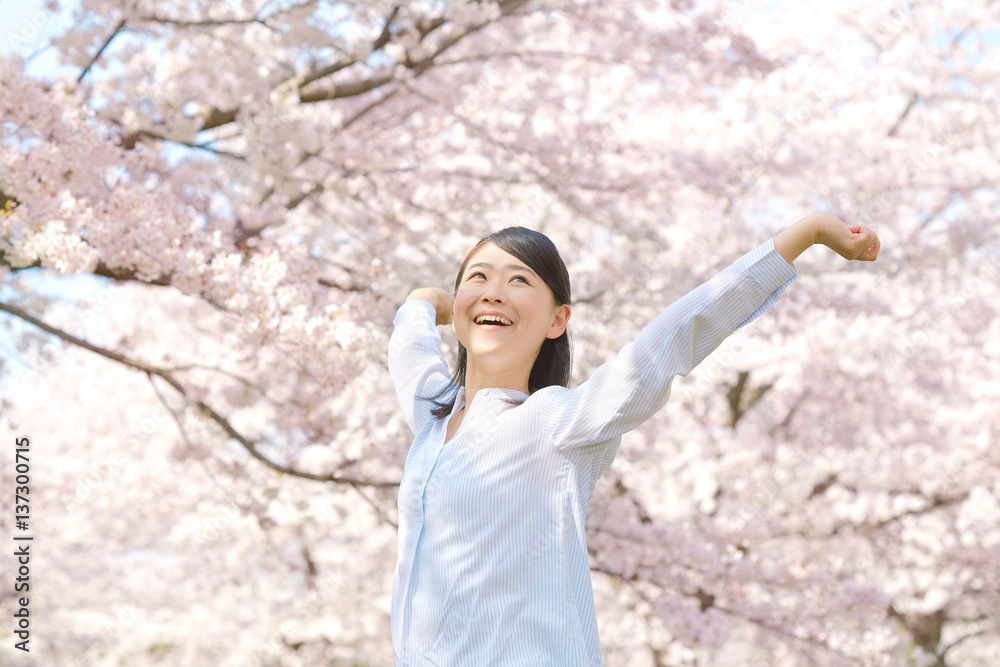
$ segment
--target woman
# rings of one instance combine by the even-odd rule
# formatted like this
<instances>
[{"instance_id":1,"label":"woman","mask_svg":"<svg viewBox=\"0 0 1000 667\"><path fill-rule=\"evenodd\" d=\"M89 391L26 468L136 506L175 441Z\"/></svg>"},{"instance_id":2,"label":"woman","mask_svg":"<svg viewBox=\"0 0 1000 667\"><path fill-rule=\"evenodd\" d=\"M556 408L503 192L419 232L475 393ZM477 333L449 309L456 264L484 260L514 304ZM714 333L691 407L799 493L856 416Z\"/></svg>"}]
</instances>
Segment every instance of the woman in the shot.
<instances>
[{"instance_id":1,"label":"woman","mask_svg":"<svg viewBox=\"0 0 1000 667\"><path fill-rule=\"evenodd\" d=\"M567 327L571 314L569 277L554 245L545 235L522 228L507 228L482 239L467 255L456 279L454 297L437 288L414 289L395 315L387 362L405 418L415 437L407 456L399 492L398 559L393 582L391 620L396 665L477 666L483 665L594 666L602 665L585 535L585 520L595 483L610 466L624 433L639 426L666 404L673 376L687 374L736 329L764 313L799 274L791 263L813 243L826 245L848 260L875 260L881 247L877 235L862 225L849 226L829 214L813 214L798 221L662 311L638 336L580 386L569 388L571 360ZM453 377L439 354L440 335L435 326L451 324L459 342L459 362Z\"/></svg>"}]
</instances>

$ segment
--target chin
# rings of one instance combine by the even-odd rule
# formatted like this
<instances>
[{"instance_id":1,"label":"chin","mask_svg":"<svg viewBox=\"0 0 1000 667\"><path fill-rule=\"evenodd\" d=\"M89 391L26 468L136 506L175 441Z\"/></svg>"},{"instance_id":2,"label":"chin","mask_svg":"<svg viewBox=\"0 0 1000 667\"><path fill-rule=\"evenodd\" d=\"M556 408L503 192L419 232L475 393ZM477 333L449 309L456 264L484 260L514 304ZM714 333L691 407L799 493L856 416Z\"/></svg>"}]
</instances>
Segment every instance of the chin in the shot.
<instances>
[{"instance_id":1,"label":"chin","mask_svg":"<svg viewBox=\"0 0 1000 667\"><path fill-rule=\"evenodd\" d=\"M510 347L507 343L501 342L489 343L487 342L477 341L470 347L466 345L467 355L476 357L482 359L489 359L494 362L498 357L506 357Z\"/></svg>"}]
</instances>

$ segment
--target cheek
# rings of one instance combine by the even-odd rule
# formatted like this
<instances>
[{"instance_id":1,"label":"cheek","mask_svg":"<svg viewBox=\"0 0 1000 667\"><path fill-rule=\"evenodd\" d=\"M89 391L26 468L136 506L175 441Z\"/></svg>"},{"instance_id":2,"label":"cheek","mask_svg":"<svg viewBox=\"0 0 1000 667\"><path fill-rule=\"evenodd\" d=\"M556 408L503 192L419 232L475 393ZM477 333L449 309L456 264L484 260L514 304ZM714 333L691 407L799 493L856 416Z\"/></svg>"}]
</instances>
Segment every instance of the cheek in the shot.
<instances>
[{"instance_id":1,"label":"cheek","mask_svg":"<svg viewBox=\"0 0 1000 667\"><path fill-rule=\"evenodd\" d=\"M468 290L461 290L454 296L453 311L454 315L460 315L467 312L473 305L474 299Z\"/></svg>"}]
</instances>

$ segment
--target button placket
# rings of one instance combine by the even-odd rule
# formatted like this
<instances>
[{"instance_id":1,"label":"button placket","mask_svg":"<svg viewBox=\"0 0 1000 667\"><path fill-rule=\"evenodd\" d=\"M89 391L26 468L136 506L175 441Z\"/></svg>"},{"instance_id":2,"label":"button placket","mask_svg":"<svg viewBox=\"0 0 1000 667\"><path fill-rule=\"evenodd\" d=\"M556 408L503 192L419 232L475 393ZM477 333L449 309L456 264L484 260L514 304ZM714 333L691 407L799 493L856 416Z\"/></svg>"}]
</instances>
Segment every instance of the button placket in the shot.
<instances>
[{"instance_id":1,"label":"button placket","mask_svg":"<svg viewBox=\"0 0 1000 667\"><path fill-rule=\"evenodd\" d=\"M438 467L442 453L445 448L443 441L448 423L440 426L442 432L441 439L436 441L436 443L428 457L434 459L433 460L420 487L421 499L421 507L423 508L426 502L426 497L427 487L435 483L432 479ZM463 420L463 425L459 425L459 431L463 429L465 420L471 422L475 421L471 403L464 397L464 387L460 396L464 403L464 407L466 414ZM449 447L456 438L453 438L453 441L448 443ZM455 397L457 402L459 397Z\"/></svg>"}]
</instances>

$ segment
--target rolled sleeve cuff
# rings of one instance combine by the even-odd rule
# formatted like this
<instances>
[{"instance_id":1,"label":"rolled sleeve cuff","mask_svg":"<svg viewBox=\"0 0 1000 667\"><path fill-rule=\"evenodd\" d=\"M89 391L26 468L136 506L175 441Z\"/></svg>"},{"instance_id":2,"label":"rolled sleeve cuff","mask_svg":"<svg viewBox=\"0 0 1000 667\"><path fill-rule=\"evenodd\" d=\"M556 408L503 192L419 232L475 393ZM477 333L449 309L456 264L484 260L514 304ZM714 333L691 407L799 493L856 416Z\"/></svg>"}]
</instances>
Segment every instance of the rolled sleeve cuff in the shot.
<instances>
[{"instance_id":1,"label":"rolled sleeve cuff","mask_svg":"<svg viewBox=\"0 0 1000 667\"><path fill-rule=\"evenodd\" d=\"M437 327L436 323L437 315L435 307L428 301L421 299L415 299L405 302L398 308L393 320L393 327L399 326L404 320L416 318L423 318L428 320L432 328Z\"/></svg>"},{"instance_id":2,"label":"rolled sleeve cuff","mask_svg":"<svg viewBox=\"0 0 1000 667\"><path fill-rule=\"evenodd\" d=\"M774 248L773 237L745 255L748 272L756 278L758 282L770 292L786 286L793 280L798 277L797 269L786 261Z\"/></svg>"}]
</instances>

